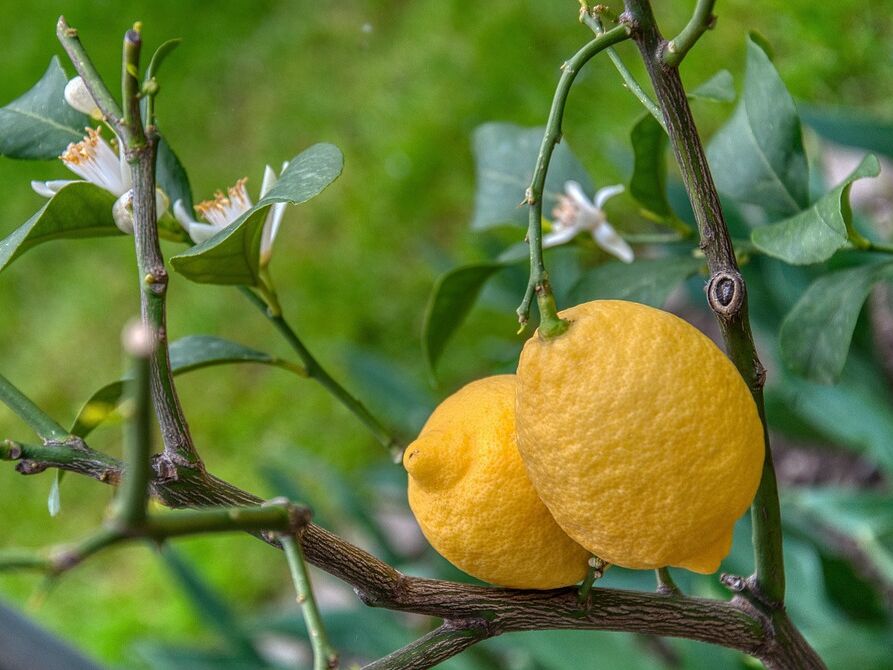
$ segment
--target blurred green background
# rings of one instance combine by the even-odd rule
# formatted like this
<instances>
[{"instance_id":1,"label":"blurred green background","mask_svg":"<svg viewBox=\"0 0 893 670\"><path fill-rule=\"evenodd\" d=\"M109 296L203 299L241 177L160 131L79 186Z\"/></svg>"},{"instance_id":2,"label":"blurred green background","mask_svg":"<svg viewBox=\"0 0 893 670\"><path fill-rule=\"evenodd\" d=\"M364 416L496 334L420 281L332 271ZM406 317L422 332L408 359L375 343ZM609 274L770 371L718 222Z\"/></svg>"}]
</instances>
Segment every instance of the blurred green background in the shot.
<instances>
[{"instance_id":1,"label":"blurred green background","mask_svg":"<svg viewBox=\"0 0 893 670\"><path fill-rule=\"evenodd\" d=\"M344 175L318 199L288 210L271 265L287 316L317 356L404 437L410 438L438 399L473 377L511 368L520 343L510 306L520 297L509 279L489 290L441 361L439 387L429 385L418 341L422 315L435 276L460 262L485 258L496 243L468 231L475 185L469 134L478 124L497 119L530 126L544 123L560 64L591 36L576 22L577 2L434 0L253 1L45 2L28 5L0 0L5 19L0 25L0 104L30 89L55 53L64 56L53 35L59 13L75 26L101 72L116 82L122 32L139 19L150 47L174 36L184 39L160 73L159 124L189 172L196 202L245 175L255 197L265 163L276 165L317 141L333 142L346 154ZM275 369L238 366L201 371L180 378L181 396L197 442L212 472L263 495L299 494L336 528L343 529L357 504L376 504L378 520L402 515L402 474L357 422L318 387ZM120 328L139 309L132 247L126 238L50 244L37 248L0 275L0 370L63 423L68 422L92 391L121 373ZM740 87L746 31L757 30L774 46L776 65L797 101L848 107L893 120L893 28L887 0L825 2L719 2L719 22L685 62L682 78L694 86L727 67ZM208 615L149 547L134 546L102 554L48 588L38 577L0 575L0 595L102 662L122 667L191 667L185 660L165 661L158 643L226 648ZM794 538L789 553L791 611L815 644L841 667L868 667L889 650L888 594L867 578L841 582L844 592L859 583L858 602L878 601L878 607L846 610L829 595L838 576L821 557L821 546ZM571 648L582 667L701 667L743 667L741 656L689 643L663 643L615 634L543 634L532 647L516 636L487 643L463 660L464 667L559 667ZM293 610L285 563L272 549L243 536L179 541L180 554L249 626ZM597 60L578 79L568 109L564 132L599 185L626 180L632 162L627 133L641 111L605 58ZM0 469L0 529L4 547L45 545L77 537L99 521L112 490L71 476L62 483L62 515L52 520L45 511L51 476L22 477L6 466ZM214 333L291 359L264 319L232 289L195 285L175 276L169 295L170 337ZM29 180L66 177L62 164L0 160L0 236L7 235L43 203L28 186ZM383 653L424 629L424 622L360 610L339 623L358 647ZM430 554L413 550L411 529L390 542L411 542L399 558L415 570L458 577ZM683 26L693 2L655 3L666 34ZM264 637L266 654L290 654L300 636L287 626ZM699 126L708 134L731 112L731 105L696 106ZM0 437L31 438L27 427L0 408ZM113 426L96 431L91 446L117 453L121 431ZM631 200L618 199L611 209L614 222L637 217ZM306 479L330 480L360 492L340 497ZM331 611L353 605L350 597L329 584ZM650 576L628 573L613 579L651 589ZM368 529L353 536L363 545L382 553ZM691 580L694 592L719 594L712 582ZM618 49L640 76L632 44ZM363 645L371 630L378 630L380 649ZM769 299L757 282L751 300ZM832 624L849 642L833 639Z\"/></svg>"}]
</instances>

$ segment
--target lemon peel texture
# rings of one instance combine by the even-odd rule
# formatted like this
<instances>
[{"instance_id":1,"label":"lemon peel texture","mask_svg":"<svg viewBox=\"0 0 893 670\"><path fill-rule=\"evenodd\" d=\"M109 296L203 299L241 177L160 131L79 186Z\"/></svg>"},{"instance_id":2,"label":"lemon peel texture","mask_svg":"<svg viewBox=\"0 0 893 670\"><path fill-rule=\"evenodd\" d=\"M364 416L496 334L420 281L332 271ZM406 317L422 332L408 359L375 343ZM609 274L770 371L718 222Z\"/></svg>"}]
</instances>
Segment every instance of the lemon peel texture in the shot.
<instances>
[{"instance_id":1,"label":"lemon peel texture","mask_svg":"<svg viewBox=\"0 0 893 670\"><path fill-rule=\"evenodd\" d=\"M677 566L703 573L715 572L730 548L734 523L748 508L759 484L764 456L763 428L752 395L732 363L712 341L687 322L664 311L626 301L592 301L561 312L559 316L572 322L566 334L546 340L535 334L524 346L518 368L517 416L518 444L532 483L559 525L576 541L601 558L619 566L642 569Z\"/></svg>"},{"instance_id":2,"label":"lemon peel texture","mask_svg":"<svg viewBox=\"0 0 893 670\"><path fill-rule=\"evenodd\" d=\"M529 481L516 445L515 414L516 379L514 375L500 375L474 381L443 401L432 414L416 440L407 447L402 461L409 475L408 492L410 506L426 538L441 555L468 574L490 583L515 588L548 589L578 583L586 574L588 552L568 537L554 521Z\"/></svg>"}]
</instances>

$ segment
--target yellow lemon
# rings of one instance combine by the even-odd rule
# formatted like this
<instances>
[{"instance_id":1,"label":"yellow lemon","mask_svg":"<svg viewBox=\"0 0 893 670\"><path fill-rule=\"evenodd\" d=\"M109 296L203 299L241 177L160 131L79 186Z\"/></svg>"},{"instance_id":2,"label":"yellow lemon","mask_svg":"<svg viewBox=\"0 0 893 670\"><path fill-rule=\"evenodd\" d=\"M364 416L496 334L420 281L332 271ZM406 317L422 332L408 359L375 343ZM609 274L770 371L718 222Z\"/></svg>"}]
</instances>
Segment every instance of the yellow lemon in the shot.
<instances>
[{"instance_id":1,"label":"yellow lemon","mask_svg":"<svg viewBox=\"0 0 893 670\"><path fill-rule=\"evenodd\" d=\"M677 566L703 573L714 572L731 547L733 525L750 505L760 480L764 455L763 427L751 394L733 364L713 342L684 320L661 310L626 301L592 301L560 313L571 325L564 334L544 341L536 333L524 346L518 368L517 415L518 445L534 487L562 529L590 552L615 565L639 569Z\"/></svg>"},{"instance_id":2,"label":"yellow lemon","mask_svg":"<svg viewBox=\"0 0 893 670\"><path fill-rule=\"evenodd\" d=\"M408 492L409 504L426 538L439 553L462 570L486 582L514 588L548 589L573 584L582 580L586 572L589 553L566 535L552 518L529 481L516 446L515 413L516 380L514 375L499 375L472 382L442 402L432 414L416 440L407 447L402 461L409 475Z\"/></svg>"}]
</instances>

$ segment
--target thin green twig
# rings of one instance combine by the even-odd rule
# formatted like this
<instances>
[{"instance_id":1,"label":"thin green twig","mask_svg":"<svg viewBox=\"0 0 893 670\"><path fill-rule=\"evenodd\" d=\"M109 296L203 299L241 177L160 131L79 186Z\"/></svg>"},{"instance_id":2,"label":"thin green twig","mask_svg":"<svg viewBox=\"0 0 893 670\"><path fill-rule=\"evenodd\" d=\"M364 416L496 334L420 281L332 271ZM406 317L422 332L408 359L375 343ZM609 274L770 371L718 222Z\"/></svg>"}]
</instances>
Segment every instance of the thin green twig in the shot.
<instances>
[{"instance_id":1,"label":"thin green twig","mask_svg":"<svg viewBox=\"0 0 893 670\"><path fill-rule=\"evenodd\" d=\"M706 31L713 27L715 19L712 13L716 0L698 0L695 10L690 20L680 33L668 42L663 53L663 60L666 65L677 68L689 51Z\"/></svg>"},{"instance_id":2,"label":"thin green twig","mask_svg":"<svg viewBox=\"0 0 893 670\"><path fill-rule=\"evenodd\" d=\"M399 440L354 396L332 377L313 355L282 315L271 309L265 299L247 287L240 287L241 292L256 306L281 334L300 358L306 370L306 376L316 380L361 421L370 431L379 443L387 449L394 460L398 462L402 454L402 447Z\"/></svg>"},{"instance_id":3,"label":"thin green twig","mask_svg":"<svg viewBox=\"0 0 893 670\"><path fill-rule=\"evenodd\" d=\"M70 437L69 432L60 425L36 405L31 399L26 396L4 376L0 373L0 401L4 404L31 427L39 437L46 441L63 440Z\"/></svg>"},{"instance_id":4,"label":"thin green twig","mask_svg":"<svg viewBox=\"0 0 893 670\"><path fill-rule=\"evenodd\" d=\"M623 62L616 50L612 47L605 50L623 80L626 87L640 102L666 132L667 128L661 112L658 106L635 78ZM580 16L582 22L590 28L597 36L605 32L603 24L599 16L592 13L582 6Z\"/></svg>"},{"instance_id":5,"label":"thin green twig","mask_svg":"<svg viewBox=\"0 0 893 670\"><path fill-rule=\"evenodd\" d=\"M297 601L301 607L313 651L314 660L313 665L313 670L330 670L338 667L338 654L329 642L314 596L308 570L300 541L291 536L283 535L279 539L287 560L290 572L297 594Z\"/></svg>"},{"instance_id":6,"label":"thin green twig","mask_svg":"<svg viewBox=\"0 0 893 670\"><path fill-rule=\"evenodd\" d=\"M671 575L668 568L664 567L656 569L656 577L658 585L657 592L668 595L681 595L681 592Z\"/></svg>"},{"instance_id":7,"label":"thin green twig","mask_svg":"<svg viewBox=\"0 0 893 670\"><path fill-rule=\"evenodd\" d=\"M527 238L530 249L530 276L523 300L517 310L519 322L523 324L527 322L532 301L536 294L540 315L540 335L546 337L553 337L567 330L567 322L559 318L543 259L542 236L542 197L551 156L562 136L562 123L565 105L573 83L581 68L594 56L607 48L629 38L626 26L618 26L590 41L562 66L562 72L553 99L542 143L538 155L531 183L526 193L525 202L529 207L529 222Z\"/></svg>"}]
</instances>

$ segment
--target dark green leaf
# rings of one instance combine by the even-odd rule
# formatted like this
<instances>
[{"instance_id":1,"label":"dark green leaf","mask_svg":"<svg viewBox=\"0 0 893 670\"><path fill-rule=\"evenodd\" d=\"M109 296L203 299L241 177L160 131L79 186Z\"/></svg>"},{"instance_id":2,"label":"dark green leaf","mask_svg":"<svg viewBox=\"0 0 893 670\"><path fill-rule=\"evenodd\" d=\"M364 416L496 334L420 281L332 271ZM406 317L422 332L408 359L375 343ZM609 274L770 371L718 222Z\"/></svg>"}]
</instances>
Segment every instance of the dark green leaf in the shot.
<instances>
[{"instance_id":1,"label":"dark green leaf","mask_svg":"<svg viewBox=\"0 0 893 670\"><path fill-rule=\"evenodd\" d=\"M893 122L867 116L862 111L855 109L830 109L805 105L799 105L801 116L804 122L823 137L837 143L884 154L893 158Z\"/></svg>"},{"instance_id":2,"label":"dark green leaf","mask_svg":"<svg viewBox=\"0 0 893 670\"><path fill-rule=\"evenodd\" d=\"M882 263L837 271L821 277L812 284L784 320L781 326L779 339L782 360L787 368L814 381L822 383L832 383L837 380L845 364L856 321L869 292L874 283L886 277L893 276L893 264Z\"/></svg>"},{"instance_id":3,"label":"dark green leaf","mask_svg":"<svg viewBox=\"0 0 893 670\"><path fill-rule=\"evenodd\" d=\"M751 239L755 246L763 252L792 264L809 264L825 261L848 242L847 223L845 216L849 215L848 200L850 187L855 180L867 177L876 177L880 170L878 159L872 155L867 155L860 164L841 184L821 198L809 208L781 222L757 228L752 232Z\"/></svg>"},{"instance_id":4,"label":"dark green leaf","mask_svg":"<svg viewBox=\"0 0 893 670\"><path fill-rule=\"evenodd\" d=\"M661 308L678 284L696 273L703 264L703 261L689 256L680 256L657 259L640 260L630 264L619 262L608 262L585 273L571 291L570 298L572 302L577 303L598 299L619 299L637 302Z\"/></svg>"},{"instance_id":5,"label":"dark green leaf","mask_svg":"<svg viewBox=\"0 0 893 670\"><path fill-rule=\"evenodd\" d=\"M64 100L63 93L68 80L57 57L53 57L48 68L36 85L22 96L0 109L0 155L22 159L50 159L58 157L71 142L78 142L83 139L85 126L90 122L90 118L70 107Z\"/></svg>"},{"instance_id":6,"label":"dark green leaf","mask_svg":"<svg viewBox=\"0 0 893 670\"><path fill-rule=\"evenodd\" d=\"M162 138L158 144L158 148L156 168L156 177L158 186L168 196L171 206L178 200L182 201L188 212L193 212L193 202L190 184L186 171L166 140Z\"/></svg>"},{"instance_id":7,"label":"dark green leaf","mask_svg":"<svg viewBox=\"0 0 893 670\"><path fill-rule=\"evenodd\" d=\"M426 308L422 330L422 345L423 355L433 379L436 364L443 352L448 341L470 311L486 281L496 272L509 264L500 262L484 262L457 267L440 276L436 281Z\"/></svg>"},{"instance_id":8,"label":"dark green leaf","mask_svg":"<svg viewBox=\"0 0 893 670\"><path fill-rule=\"evenodd\" d=\"M252 655L212 650L192 648L181 646L142 641L134 645L134 654L153 670L181 670L185 668L192 670L258 670L271 667L258 658L256 653Z\"/></svg>"},{"instance_id":9,"label":"dark green leaf","mask_svg":"<svg viewBox=\"0 0 893 670\"><path fill-rule=\"evenodd\" d=\"M528 218L527 208L521 204L529 187L544 133L544 128L524 128L510 123L486 123L474 131L473 146L476 168L476 192L472 229L481 230L505 224L526 225ZM565 181L572 180L579 182L588 194L594 190L586 170L572 153L566 142L562 142L554 149L544 191L544 211L548 211L563 191Z\"/></svg>"},{"instance_id":10,"label":"dark green leaf","mask_svg":"<svg viewBox=\"0 0 893 670\"><path fill-rule=\"evenodd\" d=\"M52 240L122 235L121 231L116 227L112 214L112 207L116 199L112 194L97 186L87 182L75 182L64 187L25 223L0 242L0 272L21 254L33 247Z\"/></svg>"},{"instance_id":11,"label":"dark green leaf","mask_svg":"<svg viewBox=\"0 0 893 670\"><path fill-rule=\"evenodd\" d=\"M731 74L728 70L720 70L711 78L697 87L688 94L690 98L702 99L714 102L731 102L735 100L736 95L733 78Z\"/></svg>"},{"instance_id":12,"label":"dark green leaf","mask_svg":"<svg viewBox=\"0 0 893 670\"><path fill-rule=\"evenodd\" d=\"M634 168L629 186L632 197L643 207L651 219L664 220L673 215L666 193L666 170L665 153L668 141L667 134L651 114L644 114L636 123L631 132L631 139L634 155Z\"/></svg>"},{"instance_id":13,"label":"dark green leaf","mask_svg":"<svg viewBox=\"0 0 893 670\"><path fill-rule=\"evenodd\" d=\"M743 95L731 119L714 136L708 148L708 156L718 189L735 200L760 206L773 218L791 216L808 206L808 168L802 142L800 122L794 103L766 53L750 37L747 41L747 67Z\"/></svg>"},{"instance_id":14,"label":"dark green leaf","mask_svg":"<svg viewBox=\"0 0 893 670\"><path fill-rule=\"evenodd\" d=\"M280 367L301 373L300 368L294 364L230 341L212 336L187 336L171 343L170 348L171 369L175 375L211 366L236 363L255 363ZM97 390L81 408L71 428L71 433L85 438L91 431L107 419L119 406L123 398L128 377L112 382Z\"/></svg>"},{"instance_id":15,"label":"dark green leaf","mask_svg":"<svg viewBox=\"0 0 893 670\"><path fill-rule=\"evenodd\" d=\"M343 167L343 157L338 148L330 144L316 144L292 159L274 187L249 211L210 239L171 259L174 268L192 281L204 283L255 286L258 282L260 243L268 209L277 202L302 203L317 195L340 175Z\"/></svg>"}]
</instances>

